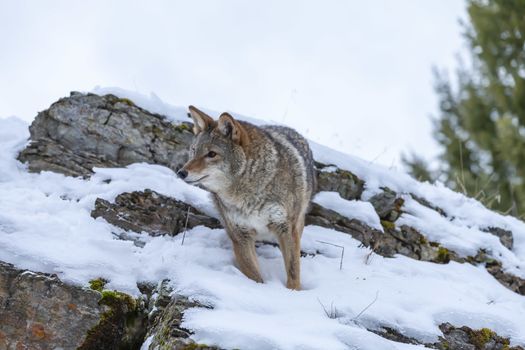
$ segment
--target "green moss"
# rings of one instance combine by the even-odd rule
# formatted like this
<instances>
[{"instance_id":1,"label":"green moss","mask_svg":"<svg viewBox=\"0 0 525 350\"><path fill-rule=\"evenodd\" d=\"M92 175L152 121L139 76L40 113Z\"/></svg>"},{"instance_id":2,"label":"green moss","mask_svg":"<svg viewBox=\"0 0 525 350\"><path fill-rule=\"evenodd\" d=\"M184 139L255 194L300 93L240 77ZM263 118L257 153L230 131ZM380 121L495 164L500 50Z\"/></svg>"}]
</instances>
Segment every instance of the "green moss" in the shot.
<instances>
[{"instance_id":1,"label":"green moss","mask_svg":"<svg viewBox=\"0 0 525 350\"><path fill-rule=\"evenodd\" d=\"M441 246L438 248L436 261L440 263L446 263L450 262L450 253L448 249Z\"/></svg>"},{"instance_id":2,"label":"green moss","mask_svg":"<svg viewBox=\"0 0 525 350\"><path fill-rule=\"evenodd\" d=\"M115 310L111 309L101 314L98 324L94 326L94 327L87 331L85 340L82 344L78 349L81 350L92 350L96 349L103 344L107 342L110 344L115 343L114 345L116 345L118 334L118 327L115 327L114 325L116 321L116 314Z\"/></svg>"},{"instance_id":3,"label":"green moss","mask_svg":"<svg viewBox=\"0 0 525 350\"><path fill-rule=\"evenodd\" d=\"M402 207L404 204L404 199L399 197L400 198L396 198L394 203L395 205L395 210L399 212L401 212Z\"/></svg>"},{"instance_id":4,"label":"green moss","mask_svg":"<svg viewBox=\"0 0 525 350\"><path fill-rule=\"evenodd\" d=\"M97 278L89 281L90 288L97 291L102 292L105 286L108 282L106 279L101 278Z\"/></svg>"},{"instance_id":5,"label":"green moss","mask_svg":"<svg viewBox=\"0 0 525 350\"><path fill-rule=\"evenodd\" d=\"M358 177L349 171L341 169L337 169L336 172L342 179L347 179L351 180L355 182L358 182Z\"/></svg>"},{"instance_id":6,"label":"green moss","mask_svg":"<svg viewBox=\"0 0 525 350\"><path fill-rule=\"evenodd\" d=\"M192 128L188 125L190 124L182 123L180 124L179 124L174 127L175 129L176 130L180 132L188 131L192 131Z\"/></svg>"},{"instance_id":7,"label":"green moss","mask_svg":"<svg viewBox=\"0 0 525 350\"><path fill-rule=\"evenodd\" d=\"M485 262L487 266L496 266L501 264L500 262L495 259L491 258L485 258L484 261Z\"/></svg>"},{"instance_id":8,"label":"green moss","mask_svg":"<svg viewBox=\"0 0 525 350\"><path fill-rule=\"evenodd\" d=\"M135 106L135 105L130 99L124 98L117 98L115 102L116 103L120 102L121 103L127 104L129 106Z\"/></svg>"},{"instance_id":9,"label":"green moss","mask_svg":"<svg viewBox=\"0 0 525 350\"><path fill-rule=\"evenodd\" d=\"M161 128L160 128L156 125L154 125L150 127L152 128L146 128L146 131L149 131L153 133L154 135L154 137L158 137L162 135L164 135L165 131Z\"/></svg>"},{"instance_id":10,"label":"green moss","mask_svg":"<svg viewBox=\"0 0 525 350\"><path fill-rule=\"evenodd\" d=\"M493 331L487 328L481 328L483 329L472 331L469 335L469 337L471 341L477 348L482 349L484 346L495 334Z\"/></svg>"},{"instance_id":11,"label":"green moss","mask_svg":"<svg viewBox=\"0 0 525 350\"><path fill-rule=\"evenodd\" d=\"M385 220L380 220L380 222L383 227L384 228L388 230L394 230L395 228L395 224L393 222Z\"/></svg>"},{"instance_id":12,"label":"green moss","mask_svg":"<svg viewBox=\"0 0 525 350\"><path fill-rule=\"evenodd\" d=\"M113 308L119 306L126 306L131 310L135 309L136 305L136 301L132 297L127 294L117 291L103 290L101 299L99 301L99 305L105 305Z\"/></svg>"},{"instance_id":13,"label":"green moss","mask_svg":"<svg viewBox=\"0 0 525 350\"><path fill-rule=\"evenodd\" d=\"M112 290L102 290L98 303L107 307L106 311L101 314L98 324L89 330L83 343L78 349L84 350L99 349L103 348L122 349L136 348L142 343L146 327L143 327L146 317L142 312L136 300L124 293Z\"/></svg>"},{"instance_id":14,"label":"green moss","mask_svg":"<svg viewBox=\"0 0 525 350\"><path fill-rule=\"evenodd\" d=\"M422 245L424 245L428 244L428 241L422 234L419 239L419 243Z\"/></svg>"},{"instance_id":15,"label":"green moss","mask_svg":"<svg viewBox=\"0 0 525 350\"><path fill-rule=\"evenodd\" d=\"M352 174L348 171L339 169L338 171L340 174L342 178L353 179L353 178Z\"/></svg>"}]
</instances>

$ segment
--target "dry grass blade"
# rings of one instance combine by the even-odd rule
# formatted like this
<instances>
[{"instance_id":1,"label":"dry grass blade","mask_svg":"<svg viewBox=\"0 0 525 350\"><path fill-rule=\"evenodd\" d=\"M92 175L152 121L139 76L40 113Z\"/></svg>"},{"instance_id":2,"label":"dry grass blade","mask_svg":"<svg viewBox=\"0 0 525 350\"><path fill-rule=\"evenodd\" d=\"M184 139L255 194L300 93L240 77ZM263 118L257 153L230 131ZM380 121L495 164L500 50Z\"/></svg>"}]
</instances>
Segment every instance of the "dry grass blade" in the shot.
<instances>
[{"instance_id":1,"label":"dry grass blade","mask_svg":"<svg viewBox=\"0 0 525 350\"><path fill-rule=\"evenodd\" d=\"M359 312L357 316L353 318L354 322L356 320L368 309L378 300L378 297L379 291L376 291L376 295L373 301L369 304L360 312Z\"/></svg>"},{"instance_id":2,"label":"dry grass blade","mask_svg":"<svg viewBox=\"0 0 525 350\"><path fill-rule=\"evenodd\" d=\"M319 303L322 307L327 317L331 319L335 319L339 317L340 317L339 313L336 307L334 307L333 301L330 306L330 311L328 311L324 305L320 300L318 297L317 299Z\"/></svg>"},{"instance_id":3,"label":"dry grass blade","mask_svg":"<svg viewBox=\"0 0 525 350\"><path fill-rule=\"evenodd\" d=\"M189 218L190 208L191 208L188 204L188 208L186 216L185 225L184 229L183 234L181 245L181 246L184 245L185 238L186 234L187 228Z\"/></svg>"},{"instance_id":4,"label":"dry grass blade","mask_svg":"<svg viewBox=\"0 0 525 350\"><path fill-rule=\"evenodd\" d=\"M340 270L342 270L344 255L344 250L345 250L344 246L339 245L328 242L317 240L317 242L324 244L331 245L342 249L341 253L340 264Z\"/></svg>"}]
</instances>

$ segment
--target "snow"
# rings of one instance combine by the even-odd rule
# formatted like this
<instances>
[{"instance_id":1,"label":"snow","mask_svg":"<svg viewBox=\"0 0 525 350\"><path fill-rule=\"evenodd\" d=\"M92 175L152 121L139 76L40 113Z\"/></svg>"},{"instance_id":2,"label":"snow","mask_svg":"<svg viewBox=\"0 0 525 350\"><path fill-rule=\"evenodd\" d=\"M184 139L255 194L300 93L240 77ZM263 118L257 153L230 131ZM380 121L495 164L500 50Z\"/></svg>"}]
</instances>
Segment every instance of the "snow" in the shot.
<instances>
[{"instance_id":1,"label":"snow","mask_svg":"<svg viewBox=\"0 0 525 350\"><path fill-rule=\"evenodd\" d=\"M517 255L502 244L497 236L481 231L477 225L473 225L465 224L463 220L456 218L452 220L442 216L435 211L423 206L408 196L404 196L405 201L403 209L407 212L401 216L397 223L399 226L405 224L415 228L424 233L426 237L432 241L439 242L444 246L464 256L475 256L478 251L483 248L489 248L489 255L493 256L504 263L507 271L519 276L524 276L525 262ZM514 237L518 236L514 233Z\"/></svg>"},{"instance_id":2,"label":"snow","mask_svg":"<svg viewBox=\"0 0 525 350\"><path fill-rule=\"evenodd\" d=\"M303 291L289 291L284 285L286 278L281 254L277 248L267 245L259 246L258 252L264 284L258 284L248 279L235 267L230 242L224 230L196 227L188 231L183 247L180 237L151 237L145 234L136 234L144 244L142 248L116 237L123 232L101 219L93 219L90 215L97 197L112 201L119 193L148 189L188 202L214 217L218 216L206 192L180 181L171 170L158 165L134 164L124 168L108 169L98 168L90 179L73 178L50 172L28 173L26 167L16 160L17 153L25 147L28 138L27 123L13 117L0 120L0 259L31 270L56 273L65 281L85 286L91 278L103 277L110 281L108 286L138 296L137 282L170 278L177 292L214 308L193 308L186 312L183 325L192 330L196 341L228 348L257 349L413 349L421 347L389 341L367 330L387 325L423 341L435 341L440 334L438 325L446 321L458 326L489 327L516 344L525 344L525 298L505 288L482 267L452 262L445 265L419 261L402 256L384 258L372 253L349 235L316 226L306 226L302 241L302 250L313 254L301 259ZM418 182L406 175L312 143L316 160L351 171L366 182L366 190L362 201L346 201L336 193L324 192L317 194L314 201L345 216L363 221L372 227L380 229L379 219L366 199L386 186L403 195L405 212L397 222L415 227L429 239L465 255L471 255L481 248L486 248L503 263L506 270L520 276L525 274L525 224L519 220L489 211L476 201L437 185ZM164 103L155 96L142 96L113 89L98 89L97 92L110 92L133 99L136 104L158 113L166 114L175 122L186 120L185 109ZM512 251L502 246L496 237L482 231L490 225L512 230L515 246ZM413 200L410 193L426 199L447 213L447 218ZM326 241L345 247L343 269L339 268L341 249L319 242ZM323 309L333 310L337 317L329 318Z\"/></svg>"},{"instance_id":3,"label":"snow","mask_svg":"<svg viewBox=\"0 0 525 350\"><path fill-rule=\"evenodd\" d=\"M148 350L150 345L151 345L152 341L153 341L154 335L152 335L145 339L145 340L142 345L140 350Z\"/></svg>"},{"instance_id":4,"label":"snow","mask_svg":"<svg viewBox=\"0 0 525 350\"><path fill-rule=\"evenodd\" d=\"M476 327L489 326L501 334L512 335L515 341L523 342L525 333L523 310L523 297L505 289L483 269L467 264L452 263L447 265L419 262L403 257L392 259L375 256L369 264L365 263L369 250L359 248L359 243L348 236L315 226L308 226L305 231L304 247L321 250L322 254L302 261L304 291L299 292L289 291L282 287L285 278L279 253L270 248L263 256L261 265L266 283L261 286L247 279L239 280L240 274L227 264L214 271L208 269L186 270L186 275L179 275L179 281L191 281L190 285L179 284L180 291L189 290L198 295L200 301L215 306L212 310L197 309L185 315L185 323L196 332L195 339L204 343L217 343L230 348L268 348L293 349L301 346L314 349L344 349L356 344L347 342L362 331L363 326L376 327L380 324L394 327L426 341L435 341L438 333L436 322L449 322ZM339 250L322 251L327 248L317 242L327 236L345 246L345 267L340 271L338 267ZM328 310L332 304L337 310L339 319L326 318L321 302ZM224 257L226 264L230 252L226 244L221 251L213 252ZM373 301L377 292L379 299L356 320L358 313ZM197 286L188 276L195 273L200 281ZM357 346L361 349L378 349L372 344ZM191 240L191 247L200 243Z\"/></svg>"},{"instance_id":5,"label":"snow","mask_svg":"<svg viewBox=\"0 0 525 350\"><path fill-rule=\"evenodd\" d=\"M452 221L448 221L435 212L428 210L408 196L403 196L408 202L405 206L409 213L402 215L399 223L403 222L413 224L422 229L425 235L427 229L434 233L433 238L444 246L451 249L460 249L459 253L474 255L479 247L492 248L489 254L502 261L505 270L525 279L525 223L511 216L505 216L486 209L482 204L473 199L451 190L439 183L434 185L427 182L418 182L407 174L365 161L356 157L332 150L324 146L310 142L316 160L322 163L335 165L341 168L352 172L365 182L365 191L363 196L365 200L380 192L382 187L387 187L401 194L413 194L442 209ZM509 230L513 233L514 241L513 252L510 252L489 234L480 230L491 227L498 227ZM410 214L416 211L420 212L417 218ZM449 232L455 232L454 236L459 239L450 238ZM436 224L440 225L441 231L435 228ZM419 222L417 226L413 221Z\"/></svg>"},{"instance_id":6,"label":"snow","mask_svg":"<svg viewBox=\"0 0 525 350\"><path fill-rule=\"evenodd\" d=\"M149 96L140 93L127 90L116 87L104 87L96 86L91 92L99 95L112 94L122 98L126 98L130 100L135 104L140 107L147 110L152 113L155 113L166 116L170 121L175 122L190 121L188 117L186 108L168 104L162 101L155 93L151 92Z\"/></svg>"},{"instance_id":7,"label":"snow","mask_svg":"<svg viewBox=\"0 0 525 350\"><path fill-rule=\"evenodd\" d=\"M335 211L341 215L351 219L356 219L367 224L371 227L383 232L383 230L379 217L370 202L355 200L347 200L342 198L339 194L340 193L323 191L315 195L312 201L328 209Z\"/></svg>"}]
</instances>

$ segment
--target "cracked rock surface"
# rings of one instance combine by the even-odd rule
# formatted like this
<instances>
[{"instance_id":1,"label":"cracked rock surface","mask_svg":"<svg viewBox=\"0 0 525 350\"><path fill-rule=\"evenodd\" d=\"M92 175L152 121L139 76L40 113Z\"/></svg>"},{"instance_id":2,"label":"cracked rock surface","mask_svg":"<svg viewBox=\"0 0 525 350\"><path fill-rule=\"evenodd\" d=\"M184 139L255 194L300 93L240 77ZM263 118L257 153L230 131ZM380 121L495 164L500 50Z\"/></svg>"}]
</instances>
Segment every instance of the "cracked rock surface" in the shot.
<instances>
[{"instance_id":1,"label":"cracked rock surface","mask_svg":"<svg viewBox=\"0 0 525 350\"><path fill-rule=\"evenodd\" d=\"M95 208L91 214L93 218L102 217L108 222L125 230L130 230L138 233L145 232L152 236L165 235L175 235L183 231L187 225L187 229L202 225L212 228L217 228L221 226L218 220L206 215L195 208L185 203L149 190L130 193L123 193L116 197L115 203L111 203L105 200L98 198L95 203Z\"/></svg>"},{"instance_id":2,"label":"cracked rock surface","mask_svg":"<svg viewBox=\"0 0 525 350\"><path fill-rule=\"evenodd\" d=\"M164 165L177 170L187 159L188 145L193 136L187 124L173 125L164 117L147 111L135 105L129 100L110 95L85 94L72 92L70 97L60 99L46 110L39 113L30 128L31 143L19 156L19 160L28 163L31 171L38 172L44 170L57 172L72 176L90 176L93 167L119 167L138 162L144 162Z\"/></svg>"},{"instance_id":3,"label":"cracked rock surface","mask_svg":"<svg viewBox=\"0 0 525 350\"><path fill-rule=\"evenodd\" d=\"M99 304L100 294L95 291L74 286L62 282L54 275L32 272L15 268L10 264L0 262L0 349L53 349L57 348L74 349L80 346L86 337L88 331L96 325L106 308Z\"/></svg>"}]
</instances>

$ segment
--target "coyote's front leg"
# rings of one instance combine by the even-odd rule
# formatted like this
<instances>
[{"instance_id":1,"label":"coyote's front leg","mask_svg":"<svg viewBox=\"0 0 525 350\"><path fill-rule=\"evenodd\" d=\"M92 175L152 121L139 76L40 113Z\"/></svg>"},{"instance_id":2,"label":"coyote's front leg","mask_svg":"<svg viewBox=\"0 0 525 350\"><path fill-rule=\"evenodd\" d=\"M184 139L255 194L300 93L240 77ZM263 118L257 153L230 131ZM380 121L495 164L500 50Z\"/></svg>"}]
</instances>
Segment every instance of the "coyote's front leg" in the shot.
<instances>
[{"instance_id":1,"label":"coyote's front leg","mask_svg":"<svg viewBox=\"0 0 525 350\"><path fill-rule=\"evenodd\" d=\"M298 231L297 228L285 223L275 224L273 223L268 226L276 235L278 237L279 245L284 261L287 274L287 281L286 285L288 289L301 290L300 275L300 244L301 232Z\"/></svg>"},{"instance_id":2,"label":"coyote's front leg","mask_svg":"<svg viewBox=\"0 0 525 350\"><path fill-rule=\"evenodd\" d=\"M227 220L225 221L226 230L232 242L234 254L239 268L247 277L262 284L263 280L260 273L255 247L255 231L248 231L239 227Z\"/></svg>"},{"instance_id":3,"label":"coyote's front leg","mask_svg":"<svg viewBox=\"0 0 525 350\"><path fill-rule=\"evenodd\" d=\"M235 258L239 268L247 277L262 284L263 280L260 273L255 247L255 240L256 232L239 226L232 221L231 218L227 216L228 211L225 207L220 199L215 195L213 199L223 219L223 223L227 233L232 242Z\"/></svg>"},{"instance_id":4,"label":"coyote's front leg","mask_svg":"<svg viewBox=\"0 0 525 350\"><path fill-rule=\"evenodd\" d=\"M239 239L232 239L233 249L235 256L236 260L240 270L249 278L262 284L263 280L260 273L259 268L255 247L255 240L251 237L246 237L244 236Z\"/></svg>"}]
</instances>

